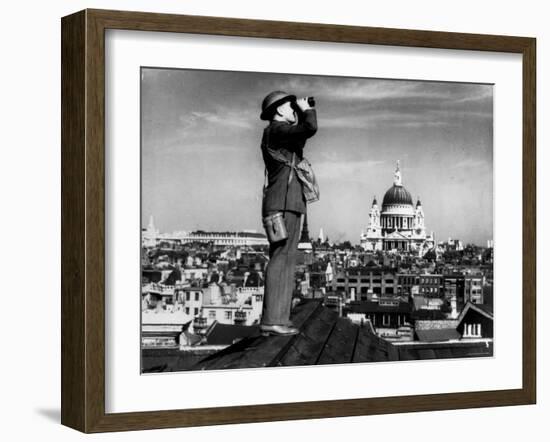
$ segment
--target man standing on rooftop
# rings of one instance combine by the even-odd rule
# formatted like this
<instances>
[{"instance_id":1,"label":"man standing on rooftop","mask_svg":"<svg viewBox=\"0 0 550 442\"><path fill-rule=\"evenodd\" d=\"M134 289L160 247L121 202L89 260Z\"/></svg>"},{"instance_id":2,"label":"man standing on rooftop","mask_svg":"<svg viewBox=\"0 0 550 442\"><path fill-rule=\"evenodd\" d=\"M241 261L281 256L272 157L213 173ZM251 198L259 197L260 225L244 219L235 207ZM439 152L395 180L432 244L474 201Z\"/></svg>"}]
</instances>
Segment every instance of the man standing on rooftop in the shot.
<instances>
[{"instance_id":1,"label":"man standing on rooftop","mask_svg":"<svg viewBox=\"0 0 550 442\"><path fill-rule=\"evenodd\" d=\"M306 201L302 188L302 184L295 172L295 165L303 159L303 150L307 139L313 136L317 130L316 113L313 100L306 98L299 99L282 91L274 91L266 96L262 103L262 112L260 118L271 123L264 129L261 146L262 154L266 170L267 180L262 203L262 218L281 213L288 236L284 239L276 242L270 242L269 256L270 260L267 267L262 317L260 327L264 335L295 335L299 331L289 322L298 245L302 215L306 213Z\"/></svg>"}]
</instances>

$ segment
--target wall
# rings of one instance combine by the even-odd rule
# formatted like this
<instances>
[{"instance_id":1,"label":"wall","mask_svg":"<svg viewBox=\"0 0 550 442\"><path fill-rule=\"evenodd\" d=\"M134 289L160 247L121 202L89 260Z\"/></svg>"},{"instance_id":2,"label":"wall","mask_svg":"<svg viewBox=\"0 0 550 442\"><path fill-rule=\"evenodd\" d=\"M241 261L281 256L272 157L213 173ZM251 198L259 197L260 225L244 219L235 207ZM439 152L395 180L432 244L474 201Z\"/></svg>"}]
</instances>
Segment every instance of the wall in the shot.
<instances>
[{"instance_id":1,"label":"wall","mask_svg":"<svg viewBox=\"0 0 550 442\"><path fill-rule=\"evenodd\" d=\"M60 102L60 17L86 7L332 23L532 36L538 37L538 114L539 226L546 226L549 214L548 199L543 201L541 189L549 187L549 178L542 173L549 167L549 154L541 147L549 144L550 130L541 123L550 120L549 98L550 58L550 30L543 2L464 1L460 2L419 1L359 2L344 0L323 3L311 1L248 2L235 0L230 2L203 0L194 2L89 0L35 2L20 0L4 3L2 11L2 53L4 62L0 74L2 126L0 176L2 206L1 225L3 250L1 254L4 295L17 294L21 297L14 312L4 312L2 324L10 333L4 333L0 383L3 424L0 430L3 440L39 437L60 441L84 440L83 435L59 425L60 367ZM550 412L547 371L549 367L548 324L539 323L539 404L535 406L365 417L158 431L94 436L95 440L149 440L156 437L165 440L197 439L252 440L272 441L305 437L322 441L357 435L373 439L418 441L437 440L444 434L447 442L464 440L463 425L479 439L491 437L495 440L523 439L528 431L534 440L541 440L548 427L542 418ZM548 276L541 271L549 265L549 236L545 228L538 231L539 285L539 312L548 311L549 303L543 295L549 291ZM29 297L21 295L21 284L28 285ZM16 343L6 338L18 330ZM12 304L3 303L7 310Z\"/></svg>"}]
</instances>

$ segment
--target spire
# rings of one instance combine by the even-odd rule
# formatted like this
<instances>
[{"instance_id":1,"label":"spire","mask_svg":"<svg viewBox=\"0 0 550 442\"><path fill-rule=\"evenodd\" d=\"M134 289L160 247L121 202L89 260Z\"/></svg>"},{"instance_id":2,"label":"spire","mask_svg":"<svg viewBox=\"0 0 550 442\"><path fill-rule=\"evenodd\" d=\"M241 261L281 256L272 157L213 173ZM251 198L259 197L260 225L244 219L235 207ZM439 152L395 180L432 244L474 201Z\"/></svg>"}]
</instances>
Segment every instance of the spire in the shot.
<instances>
[{"instance_id":1,"label":"spire","mask_svg":"<svg viewBox=\"0 0 550 442\"><path fill-rule=\"evenodd\" d=\"M397 160L396 168L394 176L394 186L402 186L402 179L401 175L400 168L399 160Z\"/></svg>"},{"instance_id":2,"label":"spire","mask_svg":"<svg viewBox=\"0 0 550 442\"><path fill-rule=\"evenodd\" d=\"M309 243L310 241L309 233L308 228L307 218L307 214L304 215L304 220L301 234L300 243Z\"/></svg>"},{"instance_id":3,"label":"spire","mask_svg":"<svg viewBox=\"0 0 550 442\"><path fill-rule=\"evenodd\" d=\"M417 207L421 206L421 202L419 197L417 197L417 202L416 207Z\"/></svg>"},{"instance_id":4,"label":"spire","mask_svg":"<svg viewBox=\"0 0 550 442\"><path fill-rule=\"evenodd\" d=\"M319 240L322 244L325 240L325 238L322 226L320 229L319 236Z\"/></svg>"}]
</instances>

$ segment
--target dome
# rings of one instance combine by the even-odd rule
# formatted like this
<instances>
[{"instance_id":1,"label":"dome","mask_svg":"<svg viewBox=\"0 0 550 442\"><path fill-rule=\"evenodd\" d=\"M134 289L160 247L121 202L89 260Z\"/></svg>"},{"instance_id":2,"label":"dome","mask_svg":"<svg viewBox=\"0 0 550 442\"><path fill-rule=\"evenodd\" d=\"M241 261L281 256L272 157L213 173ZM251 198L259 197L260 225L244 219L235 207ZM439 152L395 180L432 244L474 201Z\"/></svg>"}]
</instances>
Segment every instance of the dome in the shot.
<instances>
[{"instance_id":1,"label":"dome","mask_svg":"<svg viewBox=\"0 0 550 442\"><path fill-rule=\"evenodd\" d=\"M383 206L392 205L413 205L411 194L402 186L398 185L393 185L385 194L383 200Z\"/></svg>"}]
</instances>

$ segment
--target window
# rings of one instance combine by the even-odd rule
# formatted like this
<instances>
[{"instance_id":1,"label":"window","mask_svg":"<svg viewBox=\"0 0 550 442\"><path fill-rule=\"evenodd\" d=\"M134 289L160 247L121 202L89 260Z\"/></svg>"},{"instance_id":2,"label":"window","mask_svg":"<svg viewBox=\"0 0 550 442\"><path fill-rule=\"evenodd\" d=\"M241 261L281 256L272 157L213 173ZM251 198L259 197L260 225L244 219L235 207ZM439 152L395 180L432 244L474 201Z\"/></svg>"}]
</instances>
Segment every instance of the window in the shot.
<instances>
[{"instance_id":1,"label":"window","mask_svg":"<svg viewBox=\"0 0 550 442\"><path fill-rule=\"evenodd\" d=\"M357 279L356 278L352 278L348 280L350 281L348 282L353 283L357 283Z\"/></svg>"},{"instance_id":2,"label":"window","mask_svg":"<svg viewBox=\"0 0 550 442\"><path fill-rule=\"evenodd\" d=\"M228 310L226 311L225 312L225 319L231 320L232 318L232 311Z\"/></svg>"},{"instance_id":3,"label":"window","mask_svg":"<svg viewBox=\"0 0 550 442\"><path fill-rule=\"evenodd\" d=\"M390 315L388 314L384 314L382 319L383 321L383 325L385 326L389 326L390 324Z\"/></svg>"},{"instance_id":4,"label":"window","mask_svg":"<svg viewBox=\"0 0 550 442\"><path fill-rule=\"evenodd\" d=\"M185 313L188 314L190 313L190 311L189 307L186 307L185 309Z\"/></svg>"},{"instance_id":5,"label":"window","mask_svg":"<svg viewBox=\"0 0 550 442\"><path fill-rule=\"evenodd\" d=\"M194 308L194 314L196 317L199 313L199 309L198 308Z\"/></svg>"},{"instance_id":6,"label":"window","mask_svg":"<svg viewBox=\"0 0 550 442\"><path fill-rule=\"evenodd\" d=\"M199 301L200 297L200 296L199 292L196 292L195 295L195 301Z\"/></svg>"},{"instance_id":7,"label":"window","mask_svg":"<svg viewBox=\"0 0 550 442\"><path fill-rule=\"evenodd\" d=\"M465 324L464 326L464 330L463 337L481 337L481 324Z\"/></svg>"},{"instance_id":8,"label":"window","mask_svg":"<svg viewBox=\"0 0 550 442\"><path fill-rule=\"evenodd\" d=\"M190 294L188 291L186 294L186 300L189 301L190 301Z\"/></svg>"}]
</instances>

